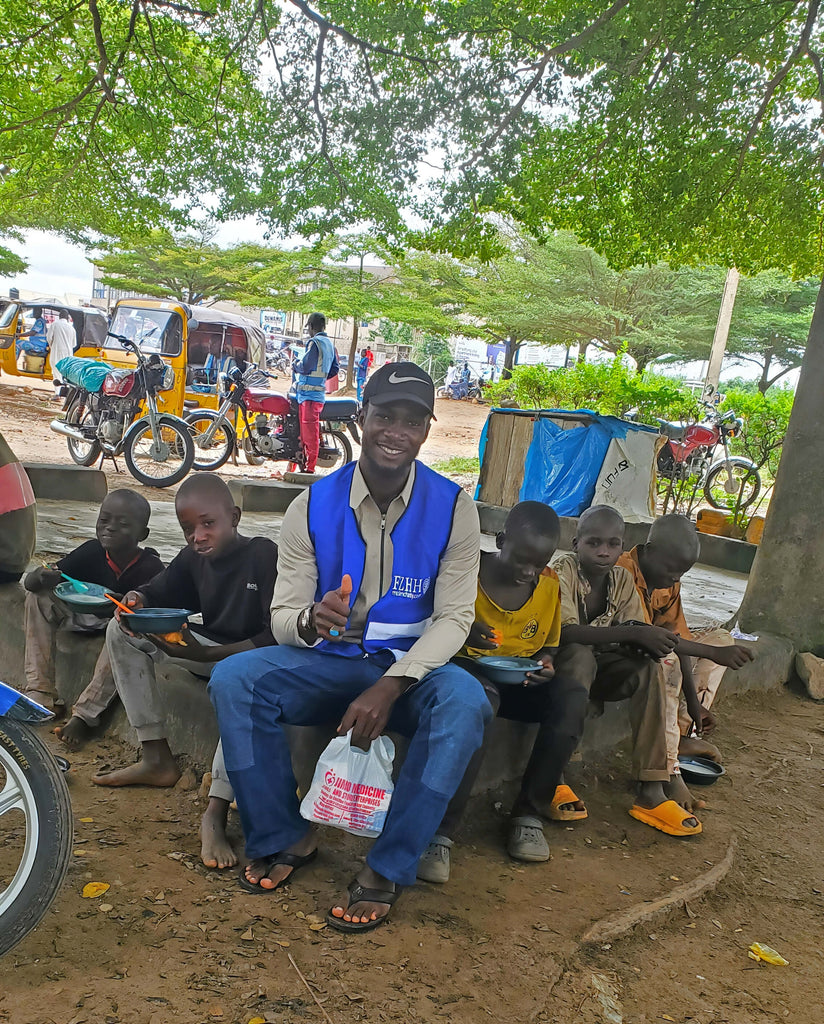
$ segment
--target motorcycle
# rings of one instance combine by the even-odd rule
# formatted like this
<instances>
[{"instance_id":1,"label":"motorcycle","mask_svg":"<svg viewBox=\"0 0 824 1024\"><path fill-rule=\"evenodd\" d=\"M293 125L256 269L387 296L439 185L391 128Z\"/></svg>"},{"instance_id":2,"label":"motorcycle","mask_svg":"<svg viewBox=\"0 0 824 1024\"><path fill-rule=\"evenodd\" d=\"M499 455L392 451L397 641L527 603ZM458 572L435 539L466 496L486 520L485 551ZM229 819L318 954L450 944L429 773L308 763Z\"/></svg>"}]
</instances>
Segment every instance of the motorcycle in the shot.
<instances>
[{"instance_id":1,"label":"motorcycle","mask_svg":"<svg viewBox=\"0 0 824 1024\"><path fill-rule=\"evenodd\" d=\"M730 455L728 441L740 433L744 423L731 409L722 414L711 403L702 403L708 411L702 422L685 424L658 419L660 432L668 438L657 458L657 468L660 477L675 481L696 477L703 489L706 500L715 508L724 509L735 507L742 509L752 504L758 497L761 487L761 478L755 463L744 457Z\"/></svg>"},{"instance_id":2,"label":"motorcycle","mask_svg":"<svg viewBox=\"0 0 824 1024\"><path fill-rule=\"evenodd\" d=\"M61 766L30 725L52 718L52 713L5 684L0 684L0 956L9 951L42 920L58 892L68 869L73 843L73 823L71 802Z\"/></svg>"},{"instance_id":3,"label":"motorcycle","mask_svg":"<svg viewBox=\"0 0 824 1024\"><path fill-rule=\"evenodd\" d=\"M461 400L465 399L479 401L482 397L482 384L480 380L476 379L471 379L467 381L460 379L454 381L449 385L444 385L438 388L436 394L436 398L448 398L454 400Z\"/></svg>"},{"instance_id":4,"label":"motorcycle","mask_svg":"<svg viewBox=\"0 0 824 1024\"><path fill-rule=\"evenodd\" d=\"M242 417L243 431L241 444L247 463L260 466L266 459L290 462L305 470L305 456L301 442L298 405L294 398L254 388L266 383L270 375L252 366L243 369L235 367L224 377L224 397L217 411L199 408L187 414L185 419L194 440L195 455L194 468L200 470L215 470L225 463L239 445L233 422ZM321 413L321 434L317 468L331 471L353 460L352 444L340 428L345 426L355 441L361 443L357 427L358 403L352 399L332 399L325 400Z\"/></svg>"},{"instance_id":5,"label":"motorcycle","mask_svg":"<svg viewBox=\"0 0 824 1024\"><path fill-rule=\"evenodd\" d=\"M122 453L130 473L142 484L160 487L170 486L182 480L192 468L195 454L191 434L183 419L158 410L157 394L174 388L175 372L156 352L145 357L138 344L124 336L108 334L136 356L135 368L117 369L93 360L72 358L60 361L60 372L69 389L64 406L65 418L52 420L51 430L66 436L70 455L74 462L83 466L91 466L99 456L115 457Z\"/></svg>"}]
</instances>

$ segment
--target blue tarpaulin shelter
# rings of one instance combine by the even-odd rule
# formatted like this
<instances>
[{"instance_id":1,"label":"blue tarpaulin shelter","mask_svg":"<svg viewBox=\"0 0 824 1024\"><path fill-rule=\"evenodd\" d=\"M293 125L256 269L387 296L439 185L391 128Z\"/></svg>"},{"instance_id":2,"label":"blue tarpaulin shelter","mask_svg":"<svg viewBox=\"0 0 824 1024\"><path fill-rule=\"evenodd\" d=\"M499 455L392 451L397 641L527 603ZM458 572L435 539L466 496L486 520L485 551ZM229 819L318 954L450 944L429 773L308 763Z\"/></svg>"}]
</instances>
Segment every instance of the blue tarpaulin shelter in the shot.
<instances>
[{"instance_id":1,"label":"blue tarpaulin shelter","mask_svg":"<svg viewBox=\"0 0 824 1024\"><path fill-rule=\"evenodd\" d=\"M652 428L586 410L545 410L535 411L494 409L485 425L480 444L481 467L484 462L491 415L528 416L532 421L531 439L523 458L523 474L518 500L538 500L552 506L559 515L576 516L594 503L610 500L606 492L595 501L596 489L607 490L613 478L625 471L640 481L638 505L646 507L657 432ZM519 455L514 451L507 465L507 473L519 472ZM601 476L610 452L616 467L607 473L605 485ZM641 448L633 442L641 437L627 438L631 435L646 435ZM476 497L484 499L480 482ZM628 458L628 449L634 450ZM639 465L639 459L648 465Z\"/></svg>"}]
</instances>

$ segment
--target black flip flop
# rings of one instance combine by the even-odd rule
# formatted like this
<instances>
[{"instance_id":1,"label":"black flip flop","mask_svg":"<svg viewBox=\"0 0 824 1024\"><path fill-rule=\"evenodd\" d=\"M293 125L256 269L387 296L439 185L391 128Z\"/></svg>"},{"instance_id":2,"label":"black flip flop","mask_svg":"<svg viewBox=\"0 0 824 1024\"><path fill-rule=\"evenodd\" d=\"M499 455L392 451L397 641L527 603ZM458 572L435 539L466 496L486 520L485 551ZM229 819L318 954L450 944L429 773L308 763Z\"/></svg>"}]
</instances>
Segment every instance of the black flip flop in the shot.
<instances>
[{"instance_id":1,"label":"black flip flop","mask_svg":"<svg viewBox=\"0 0 824 1024\"><path fill-rule=\"evenodd\" d=\"M348 887L349 900L348 906L361 902L368 902L389 904L390 908L401 894L402 889L385 890L366 888L354 878ZM382 925L388 918L390 910L382 917L364 923L348 921L333 915L331 909L326 916L326 923L331 927L339 931L352 933L369 931Z\"/></svg>"},{"instance_id":2,"label":"black flip flop","mask_svg":"<svg viewBox=\"0 0 824 1024\"><path fill-rule=\"evenodd\" d=\"M291 873L282 881L272 888L264 888L258 883L252 883L245 876L245 867L241 868L239 875L240 886L247 892L257 895L270 895L277 892L281 888L290 883L296 871L313 861L316 857L318 852L317 848L305 856L301 856L284 852L278 852L267 858L261 858L264 862L266 874L273 866L282 865L293 867Z\"/></svg>"}]
</instances>

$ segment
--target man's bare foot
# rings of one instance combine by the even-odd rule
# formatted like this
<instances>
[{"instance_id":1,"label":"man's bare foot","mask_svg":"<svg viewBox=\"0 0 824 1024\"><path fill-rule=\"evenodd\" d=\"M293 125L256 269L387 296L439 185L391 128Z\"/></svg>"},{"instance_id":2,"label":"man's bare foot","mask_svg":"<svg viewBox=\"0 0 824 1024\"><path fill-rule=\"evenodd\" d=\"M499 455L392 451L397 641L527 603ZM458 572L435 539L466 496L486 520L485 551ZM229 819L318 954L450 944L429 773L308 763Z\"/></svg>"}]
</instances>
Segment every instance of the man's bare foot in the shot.
<instances>
[{"instance_id":1,"label":"man's bare foot","mask_svg":"<svg viewBox=\"0 0 824 1024\"><path fill-rule=\"evenodd\" d=\"M228 801L215 797L210 797L208 806L202 817L200 829L201 839L201 859L204 865L210 868L224 869L235 866L239 861L227 837L226 828L229 805Z\"/></svg>"},{"instance_id":2,"label":"man's bare foot","mask_svg":"<svg viewBox=\"0 0 824 1024\"><path fill-rule=\"evenodd\" d=\"M334 917L357 924L380 920L388 915L392 904L367 902L357 902L349 906L347 900L347 906L342 903L332 906L331 913ZM366 865L362 869L355 878L364 888L391 891L395 890L395 884Z\"/></svg>"},{"instance_id":3,"label":"man's bare foot","mask_svg":"<svg viewBox=\"0 0 824 1024\"><path fill-rule=\"evenodd\" d=\"M71 717L67 723L63 726L59 726L53 729L53 733L70 749L80 749L91 737L93 729L84 721L76 715Z\"/></svg>"},{"instance_id":4,"label":"man's bare foot","mask_svg":"<svg viewBox=\"0 0 824 1024\"><path fill-rule=\"evenodd\" d=\"M670 777L670 781L664 786L664 790L667 797L675 801L687 811L693 813L706 807L706 802L692 794L680 774L675 774Z\"/></svg>"},{"instance_id":5,"label":"man's bare foot","mask_svg":"<svg viewBox=\"0 0 824 1024\"><path fill-rule=\"evenodd\" d=\"M135 785L151 786L164 788L174 786L179 779L181 774L166 740L143 741L142 746L143 760L124 768L105 774L98 774L92 777L92 782L97 785L104 786L119 787Z\"/></svg>"},{"instance_id":6,"label":"man's bare foot","mask_svg":"<svg viewBox=\"0 0 824 1024\"><path fill-rule=\"evenodd\" d=\"M142 760L135 764L104 774L97 774L92 777L92 781L95 785L113 787L140 786L151 786L161 788L173 787L179 779L181 774L177 767L163 769L148 764Z\"/></svg>"},{"instance_id":7,"label":"man's bare foot","mask_svg":"<svg viewBox=\"0 0 824 1024\"><path fill-rule=\"evenodd\" d=\"M244 872L246 880L253 885L259 885L261 889L272 890L283 884L296 868L288 864L280 864L272 865L267 872L268 860L260 858L251 860L245 867ZM300 841L279 852L299 857L308 857L317 849L317 842L314 828L310 827Z\"/></svg>"},{"instance_id":8,"label":"man's bare foot","mask_svg":"<svg viewBox=\"0 0 824 1024\"><path fill-rule=\"evenodd\" d=\"M682 736L679 745L679 754L686 756L694 756L705 757L722 764L722 756L718 747L703 738L686 736Z\"/></svg>"}]
</instances>

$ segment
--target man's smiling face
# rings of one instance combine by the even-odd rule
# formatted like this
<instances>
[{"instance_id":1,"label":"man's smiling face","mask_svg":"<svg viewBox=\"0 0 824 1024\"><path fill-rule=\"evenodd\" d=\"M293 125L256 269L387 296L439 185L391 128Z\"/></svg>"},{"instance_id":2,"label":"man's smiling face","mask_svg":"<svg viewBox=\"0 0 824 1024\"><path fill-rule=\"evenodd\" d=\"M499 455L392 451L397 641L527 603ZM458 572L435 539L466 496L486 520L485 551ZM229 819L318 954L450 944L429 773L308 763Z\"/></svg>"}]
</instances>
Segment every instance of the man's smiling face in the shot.
<instances>
[{"instance_id":1,"label":"man's smiling face","mask_svg":"<svg viewBox=\"0 0 824 1024\"><path fill-rule=\"evenodd\" d=\"M406 472L416 458L429 433L431 418L422 406L414 402L398 401L379 405L367 403L361 413L360 422L362 430L361 459L375 470L394 475Z\"/></svg>"}]
</instances>

